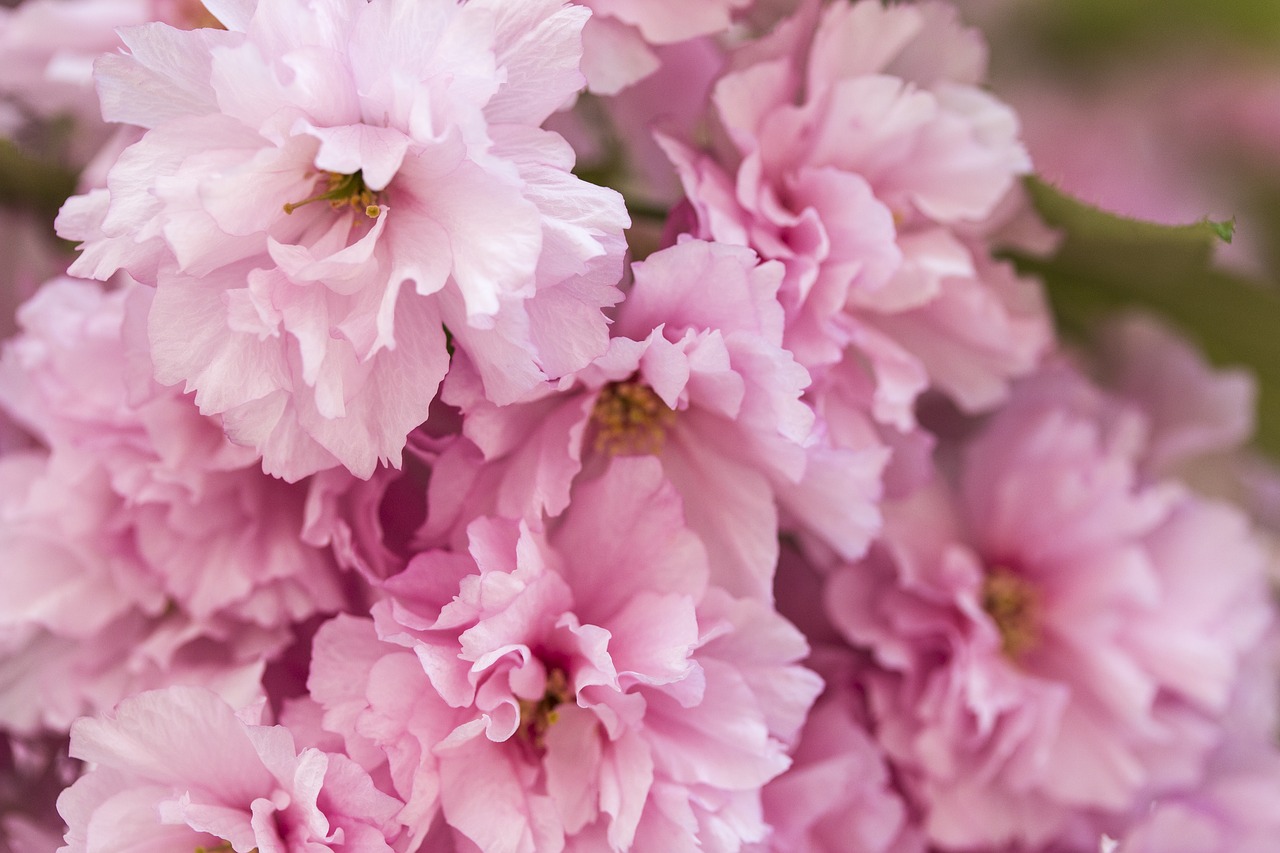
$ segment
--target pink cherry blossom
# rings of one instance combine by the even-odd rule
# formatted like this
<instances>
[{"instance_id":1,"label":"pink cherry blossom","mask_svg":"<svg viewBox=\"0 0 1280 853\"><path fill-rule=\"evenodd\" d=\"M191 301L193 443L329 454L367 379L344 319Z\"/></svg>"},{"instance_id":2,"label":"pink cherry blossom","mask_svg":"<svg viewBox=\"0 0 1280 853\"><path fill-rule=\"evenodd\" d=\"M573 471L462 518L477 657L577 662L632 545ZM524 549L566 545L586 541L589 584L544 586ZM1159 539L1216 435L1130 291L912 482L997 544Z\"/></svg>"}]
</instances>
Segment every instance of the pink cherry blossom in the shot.
<instances>
[{"instance_id":1,"label":"pink cherry blossom","mask_svg":"<svg viewBox=\"0 0 1280 853\"><path fill-rule=\"evenodd\" d=\"M384 586L390 598L374 606L372 622L347 616L331 621L318 634L309 689L324 711L324 727L343 734L349 754L377 773L384 763L407 806L404 818L422 836L437 817L474 846L495 853L571 850L733 850L766 834L758 789L788 766L785 747L794 740L819 686L816 676L794 665L806 649L797 631L757 600L733 598L709 583L706 552L683 522L680 500L652 458L618 459L600 478L577 484L569 509L543 534L522 522L483 518L471 523L469 553L426 551Z\"/></svg>"},{"instance_id":2,"label":"pink cherry blossom","mask_svg":"<svg viewBox=\"0 0 1280 853\"><path fill-rule=\"evenodd\" d=\"M0 574L6 594L0 604L0 679L9 685L0 701L0 719L22 731L41 724L65 728L76 715L110 706L130 692L175 682L207 683L242 699L256 695L264 659L289 639L289 626L319 612L333 612L345 603L333 566L323 552L300 541L305 490L268 478L252 468L254 453L229 443L216 422L200 415L189 398L151 383L144 356L128 346L127 301L150 293L138 287L105 294L97 284L63 279L49 283L18 315L25 333L7 343L0 364L0 403L46 446L0 456L0 537L5 555Z\"/></svg>"},{"instance_id":3,"label":"pink cherry blossom","mask_svg":"<svg viewBox=\"0 0 1280 853\"><path fill-rule=\"evenodd\" d=\"M985 69L985 49L976 33L961 27L952 8L941 4L832 3L818 16L796 16L765 39L740 50L714 90L714 117L723 131L723 143L703 152L671 137L664 142L683 179L696 235L753 247L763 258L781 260L787 268L779 296L786 309L786 346L816 375L844 359L866 374L865 406L877 422L904 432L914 428L911 404L926 387L940 387L968 410L988 409L1003 398L1009 379L1031 371L1052 335L1037 285L990 261L981 228L1029 167L1012 110L978 87Z\"/></svg>"},{"instance_id":4,"label":"pink cherry blossom","mask_svg":"<svg viewBox=\"0 0 1280 853\"><path fill-rule=\"evenodd\" d=\"M536 517L542 510L556 515L566 507L573 478L620 457L654 455L683 498L688 522L708 546L714 582L736 594L771 599L780 506L796 525L815 530L847 557L859 555L877 526L878 478L886 453L878 444L864 444L856 450L833 449L815 430L813 412L799 400L809 376L782 347L783 315L775 296L783 268L777 264L758 265L754 253L739 247L687 239L634 265L634 284L618 313L609 351L575 376L519 405L494 406L459 359L446 385L445 398L465 412L463 431L497 470L476 472L483 486L492 488L494 510L507 517Z\"/></svg>"},{"instance_id":5,"label":"pink cherry blossom","mask_svg":"<svg viewBox=\"0 0 1280 853\"><path fill-rule=\"evenodd\" d=\"M308 748L298 751L287 728L250 723L214 694L196 688L173 687L129 697L109 716L79 719L72 728L71 756L90 762L91 769L60 796L57 806L69 826L63 851L75 853L106 849L220 849L246 853L310 853L346 851L388 853L401 828L394 818L402 804L376 788L360 767L345 756Z\"/></svg>"},{"instance_id":6,"label":"pink cherry blossom","mask_svg":"<svg viewBox=\"0 0 1280 853\"><path fill-rule=\"evenodd\" d=\"M1149 796L1196 784L1221 733L1220 721L1241 674L1242 661L1273 617L1265 590L1266 554L1238 510L1202 499L1171 481L1149 482L1142 475L1146 423L1138 412L1059 369L1021 385L1010 403L962 447L956 473L885 507L885 536L862 564L838 569L828 587L829 614L853 645L870 651L873 663L864 674L878 738L926 812L926 831L943 850L1019 843L1034 848L1094 827L1130 822Z\"/></svg>"},{"instance_id":7,"label":"pink cherry blossom","mask_svg":"<svg viewBox=\"0 0 1280 853\"><path fill-rule=\"evenodd\" d=\"M607 334L601 308L616 301L626 217L619 195L573 177L573 153L560 138L538 126L579 89L580 29L588 12L550 0L286 2L257 6L225 2L209 4L228 30L177 31L157 24L120 31L130 53L101 59L96 72L106 118L148 128L141 140L124 151L108 175L107 188L70 200L59 218L60 233L85 242L73 274L103 278L122 268L157 290L148 323L156 376L162 384L186 383L204 414L219 414L231 439L261 452L265 471L292 480L339 464L366 478L380 462L399 465L406 434L425 419L453 347L469 354L493 399L506 403L542 380L579 368L604 349Z\"/></svg>"}]
</instances>

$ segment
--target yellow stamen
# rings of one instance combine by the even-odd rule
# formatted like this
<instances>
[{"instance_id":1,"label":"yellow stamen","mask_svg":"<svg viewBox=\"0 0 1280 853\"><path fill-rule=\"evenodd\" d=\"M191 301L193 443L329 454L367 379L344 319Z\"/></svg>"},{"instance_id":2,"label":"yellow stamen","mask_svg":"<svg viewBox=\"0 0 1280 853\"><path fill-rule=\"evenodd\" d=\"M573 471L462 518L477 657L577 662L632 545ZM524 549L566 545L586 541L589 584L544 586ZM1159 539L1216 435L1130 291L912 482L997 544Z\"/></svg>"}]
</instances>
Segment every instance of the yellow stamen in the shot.
<instances>
[{"instance_id":1,"label":"yellow stamen","mask_svg":"<svg viewBox=\"0 0 1280 853\"><path fill-rule=\"evenodd\" d=\"M370 218L376 218L380 213L377 193L367 188L364 182L361 170L351 174L327 173L326 190L302 201L286 203L283 207L286 214L291 214L300 207L319 201L328 201L334 210L339 210L346 206L362 211Z\"/></svg>"},{"instance_id":2,"label":"yellow stamen","mask_svg":"<svg viewBox=\"0 0 1280 853\"><path fill-rule=\"evenodd\" d=\"M225 26L210 12L201 0L176 0L170 8L169 13L162 15L162 19L173 25L186 29L200 29L204 28L225 30Z\"/></svg>"},{"instance_id":3,"label":"yellow stamen","mask_svg":"<svg viewBox=\"0 0 1280 853\"><path fill-rule=\"evenodd\" d=\"M557 706L574 700L575 696L569 685L565 672L559 668L554 668L548 673L544 695L538 701L519 699L520 719L519 736L531 741L536 748L541 749L545 748L545 736L547 731L558 719Z\"/></svg>"},{"instance_id":4,"label":"yellow stamen","mask_svg":"<svg viewBox=\"0 0 1280 853\"><path fill-rule=\"evenodd\" d=\"M651 388L634 379L610 384L601 390L594 407L592 417L597 429L594 444L596 451L616 455L635 455L658 454L665 443L666 431L676 413L666 405Z\"/></svg>"},{"instance_id":5,"label":"yellow stamen","mask_svg":"<svg viewBox=\"0 0 1280 853\"><path fill-rule=\"evenodd\" d=\"M997 567L988 572L982 586L982 606L995 623L1001 637L1002 651L1015 661L1034 648L1040 642L1040 630L1038 624L1038 601L1034 587L1023 578L1004 567Z\"/></svg>"}]
</instances>

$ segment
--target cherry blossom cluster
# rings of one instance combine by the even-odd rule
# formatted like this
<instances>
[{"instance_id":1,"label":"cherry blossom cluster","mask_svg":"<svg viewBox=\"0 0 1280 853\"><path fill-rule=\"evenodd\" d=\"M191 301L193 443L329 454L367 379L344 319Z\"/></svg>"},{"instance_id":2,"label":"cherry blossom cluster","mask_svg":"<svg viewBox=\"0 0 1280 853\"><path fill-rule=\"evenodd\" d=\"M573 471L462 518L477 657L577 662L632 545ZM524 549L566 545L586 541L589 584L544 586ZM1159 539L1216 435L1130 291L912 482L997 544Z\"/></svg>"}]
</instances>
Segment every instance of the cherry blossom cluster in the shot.
<instances>
[{"instance_id":1,"label":"cherry blossom cluster","mask_svg":"<svg viewBox=\"0 0 1280 853\"><path fill-rule=\"evenodd\" d=\"M26 261L3 306L16 307L0 352L0 844L9 850L354 853L841 853L1247 853L1274 849L1280 784L1269 538L1227 486L1253 428L1254 386L1247 372L1214 368L1174 333L1141 314L1116 318L1087 350L1058 341L1042 283L1003 258L1054 245L1021 190L1032 168L1013 109L985 88L987 46L949 4L845 0L28 0L0 12L0 135L16 143L60 120L74 127L79 191L63 203L54 227L78 252Z\"/></svg>"}]
</instances>

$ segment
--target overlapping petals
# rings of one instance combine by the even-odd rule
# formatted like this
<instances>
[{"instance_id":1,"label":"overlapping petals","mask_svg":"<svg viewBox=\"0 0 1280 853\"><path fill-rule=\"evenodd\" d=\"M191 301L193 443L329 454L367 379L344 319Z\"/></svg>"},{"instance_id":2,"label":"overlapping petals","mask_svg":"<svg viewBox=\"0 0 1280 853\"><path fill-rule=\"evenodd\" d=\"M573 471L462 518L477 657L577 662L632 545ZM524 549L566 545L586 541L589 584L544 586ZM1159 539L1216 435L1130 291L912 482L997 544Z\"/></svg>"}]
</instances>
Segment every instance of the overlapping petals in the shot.
<instances>
[{"instance_id":1,"label":"overlapping petals","mask_svg":"<svg viewBox=\"0 0 1280 853\"><path fill-rule=\"evenodd\" d=\"M71 755L91 763L92 769L63 793L58 806L69 825L64 852L75 853L112 847L131 849L191 849L249 851L359 851L363 853L388 853L401 828L394 819L401 804L377 789L367 775L347 757L310 748L298 750L287 728L257 724L252 712L241 717L217 695L195 688L175 687L129 697L109 717L79 720L72 729Z\"/></svg>"},{"instance_id":2,"label":"overlapping petals","mask_svg":"<svg viewBox=\"0 0 1280 853\"><path fill-rule=\"evenodd\" d=\"M1036 285L987 260L981 226L1029 167L1012 110L979 88L986 52L977 34L959 26L952 8L936 3L899 5L830 3L814 25L798 15L761 42L743 49L714 89L715 115L723 130L724 144L703 152L673 138L664 143L681 174L698 236L751 246L765 259L778 259L787 269L779 295L787 311L786 345L806 367L819 372L844 359L860 366L863 405L874 421L906 432L914 427L912 403L927 386L939 387L971 411L989 408L1003 398L1009 379L1031 371L1052 336Z\"/></svg>"},{"instance_id":3,"label":"overlapping petals","mask_svg":"<svg viewBox=\"0 0 1280 853\"><path fill-rule=\"evenodd\" d=\"M380 461L398 466L406 434L425 419L453 346L470 354L494 400L508 401L534 384L582 366L606 345L603 307L615 301L626 215L618 195L572 177L573 153L560 138L538 126L579 88L580 31L586 12L548 0L518 2L290 2L259 5L212 3L211 9L229 29L181 32L158 24L121 31L130 53L103 58L97 72L105 116L149 129L110 169L107 188L70 201L59 218L61 233L84 243L72 273L103 278L122 268L157 290L148 321L156 376L162 384L185 383L205 414L219 414L230 437L261 452L265 471L292 480L339 464L366 478Z\"/></svg>"},{"instance_id":4,"label":"overlapping petals","mask_svg":"<svg viewBox=\"0 0 1280 853\"><path fill-rule=\"evenodd\" d=\"M9 343L0 362L0 402L44 444L0 459L0 535L6 555L0 570L7 591L0 609L5 722L23 731L41 725L63 728L83 712L108 708L132 691L181 681L213 685L244 701L256 695L264 658L289 640L289 626L316 613L339 609L344 602L332 564L323 552L300 541L305 493L255 471L253 452L228 442L216 423L201 416L188 397L150 383L143 349L141 370L125 341L126 301L147 294L138 288L105 294L97 284L65 279L48 284L20 313L25 333ZM127 377L141 380L131 390Z\"/></svg>"},{"instance_id":5,"label":"overlapping petals","mask_svg":"<svg viewBox=\"0 0 1280 853\"><path fill-rule=\"evenodd\" d=\"M786 768L785 745L794 739L819 685L816 677L794 665L806 650L798 632L765 606L710 586L705 550L683 523L680 500L652 459L618 459L602 477L576 486L573 506L543 535L523 523L482 519L470 525L470 553L426 552L385 585L391 599L373 607L373 622L341 617L319 632L310 684L312 696L324 709L324 726L344 735L351 755L387 764L397 792L409 803L404 818L423 835L437 813L447 826L484 850L519 852L570 849L736 849L765 835L758 788Z\"/></svg>"},{"instance_id":6,"label":"overlapping petals","mask_svg":"<svg viewBox=\"0 0 1280 853\"><path fill-rule=\"evenodd\" d=\"M874 506L886 453L877 443L855 451L832 448L815 432L813 413L800 399L809 375L782 346L783 316L776 294L782 267L777 264L758 265L751 250L689 239L634 265L634 284L618 314L610 349L590 366L524 404L495 407L460 364L451 376L444 397L465 412L464 431L491 464L475 475L498 512L509 517L564 511L574 477L619 457L654 455L684 499L686 518L710 550L715 582L735 593L771 599L780 506L801 526L819 531L850 558L861 553L879 521Z\"/></svg>"},{"instance_id":7,"label":"overlapping petals","mask_svg":"<svg viewBox=\"0 0 1280 853\"><path fill-rule=\"evenodd\" d=\"M1199 498L1173 483L1143 479L1144 422L1135 409L1118 405L1069 374L1053 371L1021 388L1012 402L966 445L959 475L886 508L886 535L865 563L838 570L828 587L828 612L850 641L871 651L875 664L865 675L880 740L926 805L928 834L945 850L1016 843L1035 847L1072 836L1091 820L1131 821L1151 794L1197 784L1246 655L1272 618L1266 599L1266 555L1239 511Z\"/></svg>"}]
</instances>

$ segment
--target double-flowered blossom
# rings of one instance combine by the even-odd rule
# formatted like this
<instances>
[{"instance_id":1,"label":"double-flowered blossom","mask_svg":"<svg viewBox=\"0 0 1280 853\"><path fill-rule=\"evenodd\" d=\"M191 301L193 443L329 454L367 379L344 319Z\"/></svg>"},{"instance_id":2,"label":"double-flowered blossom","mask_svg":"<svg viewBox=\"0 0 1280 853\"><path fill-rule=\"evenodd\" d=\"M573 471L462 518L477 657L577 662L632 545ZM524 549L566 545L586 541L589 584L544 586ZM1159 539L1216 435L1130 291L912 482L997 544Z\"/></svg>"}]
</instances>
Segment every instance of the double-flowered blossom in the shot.
<instances>
[{"instance_id":1,"label":"double-flowered blossom","mask_svg":"<svg viewBox=\"0 0 1280 853\"><path fill-rule=\"evenodd\" d=\"M292 480L339 464L366 478L380 461L399 465L406 434L425 419L454 347L469 354L493 400L506 403L542 380L577 369L603 350L608 336L601 308L616 302L626 216L620 196L572 176L573 151L540 124L580 88L581 27L589 12L551 0L379 0L287 0L262 4L211 2L208 8L227 29L181 31L159 24L120 30L129 53L102 58L96 72L105 117L148 129L111 167L106 187L70 201L59 218L60 233L84 243L72 274L104 278L121 268L156 289L148 326L156 378L163 384L184 383L205 414L218 414L231 439L260 451L265 471Z\"/></svg>"},{"instance_id":2,"label":"double-flowered blossom","mask_svg":"<svg viewBox=\"0 0 1280 853\"><path fill-rule=\"evenodd\" d=\"M1061 365L1019 385L1011 402L959 448L950 447L933 484L885 507L885 533L864 562L836 570L827 589L829 614L851 643L870 652L873 662L859 678L866 685L878 738L924 810L927 833L943 849L967 850L1014 843L1033 848L1131 821L1153 796L1194 786L1201 779L1209 753L1223 734L1220 722L1240 676L1243 657L1258 642L1271 617L1265 578L1266 554L1240 511L1199 497L1173 481L1145 477L1148 423L1137 408L1102 393Z\"/></svg>"},{"instance_id":3,"label":"double-flowered blossom","mask_svg":"<svg viewBox=\"0 0 1280 853\"><path fill-rule=\"evenodd\" d=\"M216 422L200 415L189 397L151 382L145 349L128 345L128 327L138 325L139 311L126 310L130 299L145 301L150 292L140 286L106 293L96 283L61 279L49 283L19 313L24 332L6 345L0 364L0 404L31 432L39 445L0 457L0 584L6 591L0 602L0 680L8 686L0 699L0 721L21 731L43 726L63 729L79 714L108 708L136 690L178 682L207 683L245 702L257 695L264 659L289 640L289 626L320 612L334 612L345 603L330 558L300 540L306 491L260 474L252 450L229 443Z\"/></svg>"},{"instance_id":4,"label":"double-flowered blossom","mask_svg":"<svg viewBox=\"0 0 1280 853\"><path fill-rule=\"evenodd\" d=\"M754 253L745 248L688 239L634 264L634 283L618 313L609 350L587 367L520 405L494 406L460 360L446 384L444 397L464 411L463 430L496 471L480 471L480 488L491 489L496 510L507 518L561 512L568 504L573 478L624 456L655 456L684 500L686 519L708 547L715 583L733 592L771 600L780 506L800 525L819 531L849 558L859 555L876 529L880 471L887 455L878 445L843 452L821 445L813 430L814 414L800 399L810 376L782 346L783 311L775 296L784 270L779 263L759 264Z\"/></svg>"},{"instance_id":5,"label":"double-flowered blossom","mask_svg":"<svg viewBox=\"0 0 1280 853\"><path fill-rule=\"evenodd\" d=\"M699 151L674 138L664 143L680 171L689 202L688 226L699 236L753 247L763 258L783 261L787 271L779 295L787 311L786 347L822 381L821 370L843 360L856 367L864 407L875 422L906 432L914 428L913 401L928 386L941 388L969 410L988 408L1003 398L1009 378L1031 371L1051 337L1038 286L990 260L983 230L1028 164L1013 111L979 87L985 68L985 49L977 33L961 27L952 8L940 3L896 4L836 2L812 15L796 15L764 40L739 50L713 91L714 114L723 138L711 151Z\"/></svg>"},{"instance_id":6,"label":"double-flowered blossom","mask_svg":"<svg viewBox=\"0 0 1280 853\"><path fill-rule=\"evenodd\" d=\"M173 687L128 697L108 716L78 720L72 728L70 755L90 763L90 770L61 795L58 808L69 826L62 852L75 853L103 850L192 850L273 853L389 853L402 828L394 818L403 804L377 789L367 774L349 758L310 747L299 750L290 731L282 726L260 725L261 707L239 714L216 694L198 688Z\"/></svg>"},{"instance_id":7,"label":"double-flowered blossom","mask_svg":"<svg viewBox=\"0 0 1280 853\"><path fill-rule=\"evenodd\" d=\"M1072 265L1101 231L1151 235L1038 191L1016 111L986 87L987 45L944 0L0 0L0 229L22 246L1 251L0 382L0 852L11 853L1275 853L1280 792L1280 627L1270 585L1280 578L1280 479L1248 448L1259 390L1243 371L1214 368L1173 332L1140 315L1109 315L1078 343L1056 343L1050 305L1093 306L1071 289L1111 263ZM1166 235L1189 253L1203 227Z\"/></svg>"},{"instance_id":8,"label":"double-flowered blossom","mask_svg":"<svg viewBox=\"0 0 1280 853\"><path fill-rule=\"evenodd\" d=\"M571 506L543 532L526 523L488 517L469 525L469 552L426 551L384 585L390 598L373 606L373 621L343 616L325 625L317 636L309 688L328 729L343 734L349 753L377 775L385 763L396 792L408 803L403 819L421 836L436 819L481 849L495 853L551 853L562 850L734 850L766 836L759 788L788 767L787 753L820 686L817 676L795 664L807 651L799 632L767 606L752 598L735 598L711 584L706 551L684 523L680 499L652 458L617 459L601 477L576 484Z\"/></svg>"}]
</instances>

